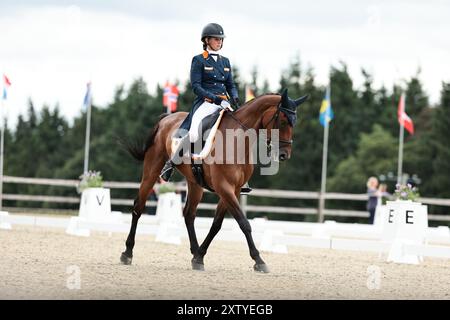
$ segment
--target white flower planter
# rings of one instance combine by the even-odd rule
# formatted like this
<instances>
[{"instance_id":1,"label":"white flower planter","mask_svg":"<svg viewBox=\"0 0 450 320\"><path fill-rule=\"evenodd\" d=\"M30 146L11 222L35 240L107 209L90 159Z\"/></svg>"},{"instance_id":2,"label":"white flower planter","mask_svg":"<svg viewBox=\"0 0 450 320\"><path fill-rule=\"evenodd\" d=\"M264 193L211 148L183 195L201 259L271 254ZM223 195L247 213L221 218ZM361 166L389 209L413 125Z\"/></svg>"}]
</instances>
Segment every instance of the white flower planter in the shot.
<instances>
[{"instance_id":1,"label":"white flower planter","mask_svg":"<svg viewBox=\"0 0 450 320\"><path fill-rule=\"evenodd\" d=\"M79 218L84 218L89 221L104 221L109 219L111 214L111 210L110 189L104 188L86 188L82 193L79 214Z\"/></svg>"},{"instance_id":2,"label":"white flower planter","mask_svg":"<svg viewBox=\"0 0 450 320\"><path fill-rule=\"evenodd\" d=\"M90 236L90 230L93 224L103 224L114 223L120 221L120 216L111 214L110 189L102 188L87 188L82 193L78 217L72 217L66 230L66 233L79 236Z\"/></svg>"},{"instance_id":3,"label":"white flower planter","mask_svg":"<svg viewBox=\"0 0 450 320\"><path fill-rule=\"evenodd\" d=\"M387 201L386 206L383 206L380 212L383 240L392 243L388 256L387 261L416 264L422 259L416 255L407 254L404 249L404 245L411 244L415 244L419 245L424 243L425 235L428 225L427 206L420 203L409 200L398 200L396 201Z\"/></svg>"}]
</instances>

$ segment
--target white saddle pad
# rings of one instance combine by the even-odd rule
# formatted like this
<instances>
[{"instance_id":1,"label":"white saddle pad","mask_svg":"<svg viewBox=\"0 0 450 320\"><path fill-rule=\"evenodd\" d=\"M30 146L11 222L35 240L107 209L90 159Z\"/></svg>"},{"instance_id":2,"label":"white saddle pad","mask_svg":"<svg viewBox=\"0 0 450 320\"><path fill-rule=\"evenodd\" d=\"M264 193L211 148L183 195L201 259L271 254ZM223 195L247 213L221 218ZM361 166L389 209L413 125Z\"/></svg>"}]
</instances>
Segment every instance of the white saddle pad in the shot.
<instances>
[{"instance_id":1,"label":"white saddle pad","mask_svg":"<svg viewBox=\"0 0 450 320\"><path fill-rule=\"evenodd\" d=\"M206 140L205 145L200 154L192 154L192 159L195 160L202 160L206 158L209 154L211 152L214 140L214 138L219 126L225 110L221 110L218 118L215 123L211 129L209 134Z\"/></svg>"}]
</instances>

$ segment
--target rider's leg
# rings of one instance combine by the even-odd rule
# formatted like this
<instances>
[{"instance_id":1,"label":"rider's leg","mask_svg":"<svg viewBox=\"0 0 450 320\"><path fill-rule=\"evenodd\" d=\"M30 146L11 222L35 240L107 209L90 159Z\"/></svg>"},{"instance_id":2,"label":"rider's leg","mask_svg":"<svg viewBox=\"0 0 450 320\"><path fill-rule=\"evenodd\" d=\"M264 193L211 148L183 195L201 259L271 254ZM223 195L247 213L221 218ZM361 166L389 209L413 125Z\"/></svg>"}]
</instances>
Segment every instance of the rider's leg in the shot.
<instances>
[{"instance_id":1,"label":"rider's leg","mask_svg":"<svg viewBox=\"0 0 450 320\"><path fill-rule=\"evenodd\" d=\"M240 193L242 194L246 194L251 192L252 190L252 189L249 185L247 181L241 188L241 189Z\"/></svg>"},{"instance_id":2,"label":"rider's leg","mask_svg":"<svg viewBox=\"0 0 450 320\"><path fill-rule=\"evenodd\" d=\"M204 102L195 112L193 115L189 132L190 133L185 135L179 140L174 140L179 143L174 152L172 152L172 157L165 164L159 177L165 181L169 181L173 173L175 165L180 164L182 161L183 153L190 149L189 139L194 144L201 135L202 128L201 127L202 120L212 114L218 110L220 110L219 106L208 102Z\"/></svg>"},{"instance_id":3,"label":"rider's leg","mask_svg":"<svg viewBox=\"0 0 450 320\"><path fill-rule=\"evenodd\" d=\"M195 143L198 139L202 137L202 132L208 130L213 124L214 126L215 121L209 121L210 126L206 127L202 125L206 123L202 121L208 117L213 117L217 119L218 114L221 109L219 106L211 103L205 102L199 108L194 114L193 116L189 133L191 143ZM241 193L250 193L252 190L247 182L241 187ZM198 153L202 152L200 150ZM216 113L216 116L213 114Z\"/></svg>"},{"instance_id":4,"label":"rider's leg","mask_svg":"<svg viewBox=\"0 0 450 320\"><path fill-rule=\"evenodd\" d=\"M203 128L202 123L203 119L221 110L220 106L208 102L204 102L196 111L193 116L189 132L190 139L191 143L195 143L199 138L202 138L203 131L210 128ZM210 124L213 125L214 123Z\"/></svg>"},{"instance_id":5,"label":"rider's leg","mask_svg":"<svg viewBox=\"0 0 450 320\"><path fill-rule=\"evenodd\" d=\"M174 151L171 158L166 162L160 174L160 178L165 181L169 181L173 173L176 164L181 164L183 156L186 152L189 152L190 145L189 140L189 134L185 134L182 138L173 138Z\"/></svg>"}]
</instances>

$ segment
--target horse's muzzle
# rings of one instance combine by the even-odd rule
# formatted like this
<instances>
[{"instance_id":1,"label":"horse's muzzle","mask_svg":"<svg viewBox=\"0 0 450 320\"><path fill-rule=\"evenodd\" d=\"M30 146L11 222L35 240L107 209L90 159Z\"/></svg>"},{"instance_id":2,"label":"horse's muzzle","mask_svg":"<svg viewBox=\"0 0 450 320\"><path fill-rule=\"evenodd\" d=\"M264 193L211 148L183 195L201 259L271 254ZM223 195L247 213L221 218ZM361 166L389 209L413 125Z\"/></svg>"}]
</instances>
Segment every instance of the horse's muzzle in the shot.
<instances>
[{"instance_id":1,"label":"horse's muzzle","mask_svg":"<svg viewBox=\"0 0 450 320\"><path fill-rule=\"evenodd\" d=\"M279 159L280 161L284 161L289 159L289 157L290 157L288 152L284 150L280 150Z\"/></svg>"}]
</instances>

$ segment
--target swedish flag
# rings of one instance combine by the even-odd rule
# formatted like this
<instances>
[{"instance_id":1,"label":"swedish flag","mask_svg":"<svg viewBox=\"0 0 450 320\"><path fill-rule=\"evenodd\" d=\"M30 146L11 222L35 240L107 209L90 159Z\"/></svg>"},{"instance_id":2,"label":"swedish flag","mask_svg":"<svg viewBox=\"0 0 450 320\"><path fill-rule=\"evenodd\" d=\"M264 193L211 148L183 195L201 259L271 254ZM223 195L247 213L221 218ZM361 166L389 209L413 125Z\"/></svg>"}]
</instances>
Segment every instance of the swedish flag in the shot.
<instances>
[{"instance_id":1,"label":"swedish flag","mask_svg":"<svg viewBox=\"0 0 450 320\"><path fill-rule=\"evenodd\" d=\"M330 95L330 88L328 85L326 92L326 94L322 102L321 108L320 109L320 113L319 120L322 126L327 126L330 121L334 118L334 114L332 109Z\"/></svg>"}]
</instances>

